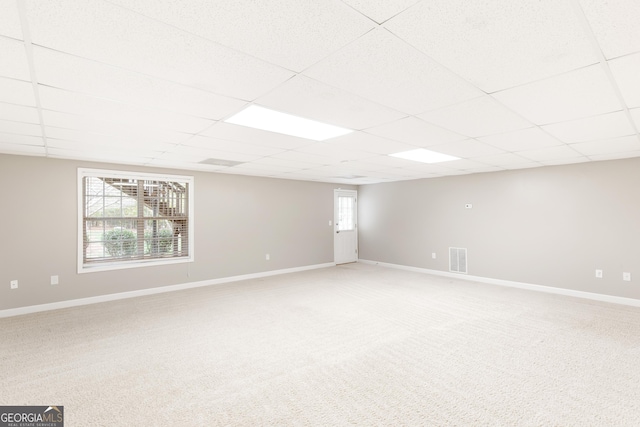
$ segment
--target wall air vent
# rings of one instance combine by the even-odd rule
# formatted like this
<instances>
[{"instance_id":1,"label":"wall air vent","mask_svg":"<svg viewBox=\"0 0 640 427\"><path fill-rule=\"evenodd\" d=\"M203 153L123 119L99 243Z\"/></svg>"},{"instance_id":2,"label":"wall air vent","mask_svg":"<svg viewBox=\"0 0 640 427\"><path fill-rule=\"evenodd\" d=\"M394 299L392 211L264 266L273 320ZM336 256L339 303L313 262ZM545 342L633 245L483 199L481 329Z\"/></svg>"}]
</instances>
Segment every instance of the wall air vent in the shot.
<instances>
[{"instance_id":1,"label":"wall air vent","mask_svg":"<svg viewBox=\"0 0 640 427\"><path fill-rule=\"evenodd\" d=\"M461 248L449 247L449 269L451 272L462 273L467 274L467 248Z\"/></svg>"}]
</instances>

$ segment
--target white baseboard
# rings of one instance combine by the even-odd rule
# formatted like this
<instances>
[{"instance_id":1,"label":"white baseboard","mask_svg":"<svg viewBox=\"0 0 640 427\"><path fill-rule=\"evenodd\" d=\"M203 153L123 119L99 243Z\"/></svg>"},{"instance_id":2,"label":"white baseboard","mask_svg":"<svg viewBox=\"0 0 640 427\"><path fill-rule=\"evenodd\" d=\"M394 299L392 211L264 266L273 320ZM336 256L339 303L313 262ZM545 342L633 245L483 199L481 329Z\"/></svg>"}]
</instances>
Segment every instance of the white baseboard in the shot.
<instances>
[{"instance_id":1,"label":"white baseboard","mask_svg":"<svg viewBox=\"0 0 640 427\"><path fill-rule=\"evenodd\" d=\"M624 305L631 306L640 307L640 300L631 298L613 296L609 295L566 289L506 280L489 278L422 268L401 265L360 259L358 262L366 264L377 265L385 267L393 268L422 273L447 277L463 280L472 281L496 285L556 294L581 298Z\"/></svg>"},{"instance_id":2,"label":"white baseboard","mask_svg":"<svg viewBox=\"0 0 640 427\"><path fill-rule=\"evenodd\" d=\"M313 265L248 274L194 282L191 282L179 284L120 293L57 302L9 309L0 310L0 318L4 318L21 315L60 309L118 300L162 293L170 292L239 281L260 278L303 271L336 266L336 263L326 263Z\"/></svg>"}]
</instances>

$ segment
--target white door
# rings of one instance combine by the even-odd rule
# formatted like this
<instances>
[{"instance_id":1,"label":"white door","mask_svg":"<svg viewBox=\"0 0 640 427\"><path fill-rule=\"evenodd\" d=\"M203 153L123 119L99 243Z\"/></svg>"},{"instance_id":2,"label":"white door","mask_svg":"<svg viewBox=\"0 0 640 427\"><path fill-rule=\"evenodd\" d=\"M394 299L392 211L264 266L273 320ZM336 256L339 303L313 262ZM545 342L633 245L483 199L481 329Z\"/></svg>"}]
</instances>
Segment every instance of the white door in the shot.
<instances>
[{"instance_id":1,"label":"white door","mask_svg":"<svg viewBox=\"0 0 640 427\"><path fill-rule=\"evenodd\" d=\"M354 190L339 190L334 190L334 260L336 264L340 264L358 261L357 210L357 192Z\"/></svg>"}]
</instances>

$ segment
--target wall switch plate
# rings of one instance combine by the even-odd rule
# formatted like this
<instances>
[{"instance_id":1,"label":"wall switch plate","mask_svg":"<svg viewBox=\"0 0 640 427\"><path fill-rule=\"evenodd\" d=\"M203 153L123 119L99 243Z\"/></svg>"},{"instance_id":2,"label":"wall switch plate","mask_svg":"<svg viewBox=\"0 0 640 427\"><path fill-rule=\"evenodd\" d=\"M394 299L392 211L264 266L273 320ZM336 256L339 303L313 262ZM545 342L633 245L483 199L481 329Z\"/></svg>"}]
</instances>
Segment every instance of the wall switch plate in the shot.
<instances>
[{"instance_id":1,"label":"wall switch plate","mask_svg":"<svg viewBox=\"0 0 640 427\"><path fill-rule=\"evenodd\" d=\"M436 253L432 253L431 255L432 259L436 259Z\"/></svg>"},{"instance_id":2,"label":"wall switch plate","mask_svg":"<svg viewBox=\"0 0 640 427\"><path fill-rule=\"evenodd\" d=\"M13 289L17 289L18 287L18 280L11 280L10 284L10 288Z\"/></svg>"},{"instance_id":3,"label":"wall switch plate","mask_svg":"<svg viewBox=\"0 0 640 427\"><path fill-rule=\"evenodd\" d=\"M58 275L52 275L51 277L50 284L53 285L57 285L59 283L59 279Z\"/></svg>"},{"instance_id":4,"label":"wall switch plate","mask_svg":"<svg viewBox=\"0 0 640 427\"><path fill-rule=\"evenodd\" d=\"M474 206L471 204L465 204L465 208L468 209L470 209Z\"/></svg>"},{"instance_id":5,"label":"wall switch plate","mask_svg":"<svg viewBox=\"0 0 640 427\"><path fill-rule=\"evenodd\" d=\"M629 272L623 272L623 280L626 281L631 281L631 273Z\"/></svg>"},{"instance_id":6,"label":"wall switch plate","mask_svg":"<svg viewBox=\"0 0 640 427\"><path fill-rule=\"evenodd\" d=\"M265 256L265 260L268 260L266 261L270 260L270 254L266 254Z\"/></svg>"},{"instance_id":7,"label":"wall switch plate","mask_svg":"<svg viewBox=\"0 0 640 427\"><path fill-rule=\"evenodd\" d=\"M598 278L603 278L603 270L597 269L595 271L595 277Z\"/></svg>"}]
</instances>

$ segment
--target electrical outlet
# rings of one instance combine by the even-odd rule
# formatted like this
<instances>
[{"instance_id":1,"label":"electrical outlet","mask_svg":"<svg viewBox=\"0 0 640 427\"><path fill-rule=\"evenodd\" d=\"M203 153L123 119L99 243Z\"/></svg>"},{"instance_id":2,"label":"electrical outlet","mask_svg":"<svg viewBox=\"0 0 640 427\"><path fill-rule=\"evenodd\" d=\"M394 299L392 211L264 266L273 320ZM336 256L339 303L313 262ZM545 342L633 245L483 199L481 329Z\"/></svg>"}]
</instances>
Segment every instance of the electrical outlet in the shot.
<instances>
[{"instance_id":1,"label":"electrical outlet","mask_svg":"<svg viewBox=\"0 0 640 427\"><path fill-rule=\"evenodd\" d=\"M13 289L17 289L18 287L18 280L11 280L10 284L10 288Z\"/></svg>"},{"instance_id":2,"label":"electrical outlet","mask_svg":"<svg viewBox=\"0 0 640 427\"><path fill-rule=\"evenodd\" d=\"M631 273L629 272L623 272L623 281L631 281Z\"/></svg>"},{"instance_id":3,"label":"electrical outlet","mask_svg":"<svg viewBox=\"0 0 640 427\"><path fill-rule=\"evenodd\" d=\"M603 270L597 269L595 271L595 277L598 278L603 278Z\"/></svg>"},{"instance_id":4,"label":"electrical outlet","mask_svg":"<svg viewBox=\"0 0 640 427\"><path fill-rule=\"evenodd\" d=\"M51 277L50 284L53 285L57 285L59 283L59 279L58 275L52 275Z\"/></svg>"},{"instance_id":5,"label":"electrical outlet","mask_svg":"<svg viewBox=\"0 0 640 427\"><path fill-rule=\"evenodd\" d=\"M468 209L470 209L474 206L471 204L465 204L465 208Z\"/></svg>"}]
</instances>

